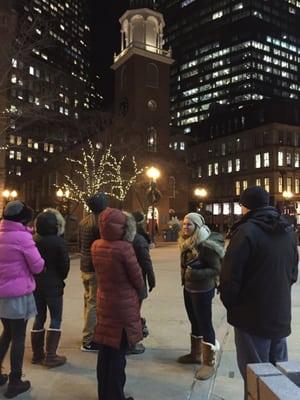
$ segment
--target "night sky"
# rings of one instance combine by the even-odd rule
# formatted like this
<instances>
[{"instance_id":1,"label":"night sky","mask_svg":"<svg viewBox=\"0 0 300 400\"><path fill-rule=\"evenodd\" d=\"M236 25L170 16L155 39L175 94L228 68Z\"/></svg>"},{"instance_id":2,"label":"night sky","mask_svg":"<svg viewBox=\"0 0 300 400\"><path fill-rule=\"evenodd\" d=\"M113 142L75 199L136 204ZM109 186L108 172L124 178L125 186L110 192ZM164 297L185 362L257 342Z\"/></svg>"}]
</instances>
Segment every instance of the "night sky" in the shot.
<instances>
[{"instance_id":1,"label":"night sky","mask_svg":"<svg viewBox=\"0 0 300 400\"><path fill-rule=\"evenodd\" d=\"M120 48L120 29L119 18L128 8L129 0L92 0L92 19L91 23L92 33L92 59L95 63L96 70L101 75L101 93L104 98L104 106L109 106L113 100L113 72L110 68L113 62L113 56L114 52L119 52Z\"/></svg>"}]
</instances>

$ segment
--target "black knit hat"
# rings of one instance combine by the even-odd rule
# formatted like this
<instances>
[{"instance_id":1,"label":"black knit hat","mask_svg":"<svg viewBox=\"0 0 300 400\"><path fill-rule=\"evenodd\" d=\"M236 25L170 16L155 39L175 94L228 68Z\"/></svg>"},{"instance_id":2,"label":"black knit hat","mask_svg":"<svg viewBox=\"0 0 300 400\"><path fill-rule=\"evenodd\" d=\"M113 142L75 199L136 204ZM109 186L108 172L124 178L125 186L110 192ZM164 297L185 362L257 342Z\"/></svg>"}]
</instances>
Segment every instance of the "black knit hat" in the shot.
<instances>
[{"instance_id":1,"label":"black knit hat","mask_svg":"<svg viewBox=\"0 0 300 400\"><path fill-rule=\"evenodd\" d=\"M269 205L269 194L266 190L259 186L254 186L246 189L241 195L240 200L240 204L244 206L250 210L252 210L264 207Z\"/></svg>"},{"instance_id":2,"label":"black knit hat","mask_svg":"<svg viewBox=\"0 0 300 400\"><path fill-rule=\"evenodd\" d=\"M134 211L133 213L132 211L132 214L137 224L142 224L145 220L145 216L142 212L138 211Z\"/></svg>"},{"instance_id":3,"label":"black knit hat","mask_svg":"<svg viewBox=\"0 0 300 400\"><path fill-rule=\"evenodd\" d=\"M33 210L24 203L18 200L16 200L8 203L5 208L3 212L3 219L21 223L25 225L29 223L32 220L33 216Z\"/></svg>"},{"instance_id":4,"label":"black knit hat","mask_svg":"<svg viewBox=\"0 0 300 400\"><path fill-rule=\"evenodd\" d=\"M89 207L91 211L95 213L99 213L103 211L108 205L107 198L104 192L100 192L88 198L86 202L87 206Z\"/></svg>"}]
</instances>

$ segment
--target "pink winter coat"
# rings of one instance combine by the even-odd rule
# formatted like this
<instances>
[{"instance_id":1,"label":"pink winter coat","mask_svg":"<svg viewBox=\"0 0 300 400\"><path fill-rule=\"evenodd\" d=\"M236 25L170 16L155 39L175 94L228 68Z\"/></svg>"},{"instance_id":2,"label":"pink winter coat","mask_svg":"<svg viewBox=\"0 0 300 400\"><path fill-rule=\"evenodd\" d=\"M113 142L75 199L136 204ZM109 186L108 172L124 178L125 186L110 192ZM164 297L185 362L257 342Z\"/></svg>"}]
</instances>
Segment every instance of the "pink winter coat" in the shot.
<instances>
[{"instance_id":1,"label":"pink winter coat","mask_svg":"<svg viewBox=\"0 0 300 400\"><path fill-rule=\"evenodd\" d=\"M33 240L31 230L21 223L2 219L0 222L0 298L21 296L32 293L35 288L35 281L32 275L42 272L44 265L44 261L41 257L39 252Z\"/></svg>"}]
</instances>

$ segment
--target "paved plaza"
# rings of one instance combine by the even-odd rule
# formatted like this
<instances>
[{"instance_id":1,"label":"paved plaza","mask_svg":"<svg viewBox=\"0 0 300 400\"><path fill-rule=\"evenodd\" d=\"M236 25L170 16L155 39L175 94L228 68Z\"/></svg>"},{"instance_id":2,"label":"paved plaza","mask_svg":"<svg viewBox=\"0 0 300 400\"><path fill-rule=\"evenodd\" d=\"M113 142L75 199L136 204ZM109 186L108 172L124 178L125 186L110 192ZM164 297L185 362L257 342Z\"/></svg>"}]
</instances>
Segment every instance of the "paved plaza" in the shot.
<instances>
[{"instance_id":1,"label":"paved plaza","mask_svg":"<svg viewBox=\"0 0 300 400\"><path fill-rule=\"evenodd\" d=\"M176 244L163 244L151 251L157 278L157 286L143 306L143 314L147 319L150 335L144 342L147 350L143 355L128 356L126 393L136 400L243 400L243 383L237 369L232 329L227 325L225 311L217 295L214 301L214 321L217 334L222 346L222 353L219 367L215 378L205 382L196 381L194 377L196 366L186 366L176 363L176 358L186 352L189 347L189 324L185 313L180 283L179 254ZM97 355L79 351L82 325L82 301L83 294L79 268L79 258L73 258L69 277L66 283L62 341L60 348L61 353L68 357L67 365L49 370L44 367L30 364L31 352L29 338L32 321L29 322L25 358L24 373L32 383L32 390L26 394L18 396L18 400L63 400L67 399L82 400L97 400L95 370ZM300 289L298 283L293 290L293 333L289 340L290 360L300 360L300 316L299 312L300 302ZM0 388L0 398L3 398L4 388ZM8 367L8 358L3 366Z\"/></svg>"}]
</instances>

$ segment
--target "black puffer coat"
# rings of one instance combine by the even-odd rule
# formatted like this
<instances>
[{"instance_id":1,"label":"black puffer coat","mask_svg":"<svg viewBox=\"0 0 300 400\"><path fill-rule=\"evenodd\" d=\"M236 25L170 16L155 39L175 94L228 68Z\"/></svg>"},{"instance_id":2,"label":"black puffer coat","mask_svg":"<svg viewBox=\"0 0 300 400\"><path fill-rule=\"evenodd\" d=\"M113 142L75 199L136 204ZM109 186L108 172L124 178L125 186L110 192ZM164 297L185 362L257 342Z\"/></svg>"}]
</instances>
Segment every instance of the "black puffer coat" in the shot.
<instances>
[{"instance_id":1,"label":"black puffer coat","mask_svg":"<svg viewBox=\"0 0 300 400\"><path fill-rule=\"evenodd\" d=\"M39 214L35 223L37 232L34 238L38 249L42 257L45 261L45 267L43 272L35 276L36 282L36 292L46 297L63 296L64 283L69 271L70 261L66 245L64 239L58 235L58 222L55 214L49 211Z\"/></svg>"},{"instance_id":2,"label":"black puffer coat","mask_svg":"<svg viewBox=\"0 0 300 400\"><path fill-rule=\"evenodd\" d=\"M273 339L285 337L291 333L291 285L297 280L298 268L298 254L295 234L291 225L272 207L265 207L247 213L233 229L231 239L226 252L221 272L221 282L220 286L221 298L227 310L228 322L237 328L256 336Z\"/></svg>"},{"instance_id":3,"label":"black puffer coat","mask_svg":"<svg viewBox=\"0 0 300 400\"><path fill-rule=\"evenodd\" d=\"M133 241L133 245L138 262L141 268L145 284L145 288L147 289L147 282L150 291L155 287L156 283L155 276L151 259L149 251L149 244L145 238L145 237L138 233L136 234ZM146 298L147 296L147 290L146 290L143 297Z\"/></svg>"}]
</instances>

